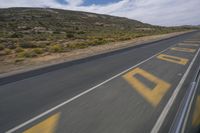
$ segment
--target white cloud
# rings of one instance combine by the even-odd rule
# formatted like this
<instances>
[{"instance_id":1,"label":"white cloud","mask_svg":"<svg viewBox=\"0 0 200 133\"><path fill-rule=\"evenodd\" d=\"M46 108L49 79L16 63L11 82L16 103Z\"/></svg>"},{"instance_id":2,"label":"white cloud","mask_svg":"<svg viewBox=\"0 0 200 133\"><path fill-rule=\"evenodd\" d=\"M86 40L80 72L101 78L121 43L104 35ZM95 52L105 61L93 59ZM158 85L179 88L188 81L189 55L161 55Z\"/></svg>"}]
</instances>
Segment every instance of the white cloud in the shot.
<instances>
[{"instance_id":1,"label":"white cloud","mask_svg":"<svg viewBox=\"0 0 200 133\"><path fill-rule=\"evenodd\" d=\"M84 1L82 0L66 0L66 1L69 5L70 6L78 6L82 4L83 4Z\"/></svg>"},{"instance_id":2,"label":"white cloud","mask_svg":"<svg viewBox=\"0 0 200 133\"><path fill-rule=\"evenodd\" d=\"M65 1L69 4L66 5L58 3L56 0L41 0L28 0L0 0L0 7L4 8L7 7L22 7L20 6L27 7L41 7L46 6L54 8L59 8L63 9L76 10L92 12L104 14L107 14L119 16L126 17L139 20L148 23L160 25L177 25L196 24L200 24L200 9L199 11L200 0L189 0L191 1L185 0L122 0L118 2L102 5L98 5L92 4L94 5L84 6L83 4L85 0L67 0Z\"/></svg>"}]
</instances>

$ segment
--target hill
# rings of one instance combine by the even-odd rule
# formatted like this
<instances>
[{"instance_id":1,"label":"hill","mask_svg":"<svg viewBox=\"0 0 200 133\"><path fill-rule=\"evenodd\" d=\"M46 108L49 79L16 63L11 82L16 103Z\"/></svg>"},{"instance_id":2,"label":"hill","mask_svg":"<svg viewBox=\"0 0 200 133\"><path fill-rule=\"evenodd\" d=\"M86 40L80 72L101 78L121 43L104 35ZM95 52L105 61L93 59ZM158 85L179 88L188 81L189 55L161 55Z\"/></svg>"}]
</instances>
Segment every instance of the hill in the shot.
<instances>
[{"instance_id":1,"label":"hill","mask_svg":"<svg viewBox=\"0 0 200 133\"><path fill-rule=\"evenodd\" d=\"M138 21L125 18L97 14L85 12L72 11L55 9L47 8L9 8L7 9L0 9L0 56L12 55L13 58L26 58L35 57L39 55L43 55L51 53L61 52L65 52L80 48L85 48L89 46L101 45L110 42L120 41L132 39L137 37L167 33L185 30L189 28L177 27L165 27L155 26L148 24L143 23Z\"/></svg>"}]
</instances>

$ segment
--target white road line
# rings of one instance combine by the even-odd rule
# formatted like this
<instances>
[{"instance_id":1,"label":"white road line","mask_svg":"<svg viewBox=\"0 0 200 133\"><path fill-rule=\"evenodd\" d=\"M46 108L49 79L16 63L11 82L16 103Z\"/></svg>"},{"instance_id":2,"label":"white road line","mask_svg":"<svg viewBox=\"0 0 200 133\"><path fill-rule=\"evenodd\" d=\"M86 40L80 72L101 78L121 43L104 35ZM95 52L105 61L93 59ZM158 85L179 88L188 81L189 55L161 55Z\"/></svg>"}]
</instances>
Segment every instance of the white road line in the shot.
<instances>
[{"instance_id":1,"label":"white road line","mask_svg":"<svg viewBox=\"0 0 200 133\"><path fill-rule=\"evenodd\" d=\"M171 46L158 53L143 61L133 66L128 69L127 69L116 75L112 77L97 85L83 92L68 100L52 108L37 116L21 124L20 125L13 128L7 131L6 133L12 133L29 124L42 117L50 113L63 106L84 95L90 92L100 86L108 82L121 75L138 66L151 59L155 57L161 53L162 53L167 50L174 46L174 45Z\"/></svg>"},{"instance_id":2,"label":"white road line","mask_svg":"<svg viewBox=\"0 0 200 133\"><path fill-rule=\"evenodd\" d=\"M164 108L156 123L151 131L151 133L158 133L166 117L174 102L182 86L190 71L200 51L200 47L198 50L198 51L190 64L184 75L176 88L173 93L168 102Z\"/></svg>"}]
</instances>

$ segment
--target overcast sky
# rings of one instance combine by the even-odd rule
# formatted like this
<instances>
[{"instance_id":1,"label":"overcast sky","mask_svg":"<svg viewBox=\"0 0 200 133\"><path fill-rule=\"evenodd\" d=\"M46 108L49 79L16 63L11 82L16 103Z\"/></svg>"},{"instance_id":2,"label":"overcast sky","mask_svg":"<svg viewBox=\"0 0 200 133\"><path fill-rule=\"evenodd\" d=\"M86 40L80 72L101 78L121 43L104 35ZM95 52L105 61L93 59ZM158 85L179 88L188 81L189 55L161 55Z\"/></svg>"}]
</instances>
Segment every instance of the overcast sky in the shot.
<instances>
[{"instance_id":1,"label":"overcast sky","mask_svg":"<svg viewBox=\"0 0 200 133\"><path fill-rule=\"evenodd\" d=\"M112 15L125 17L138 20L147 23L158 25L170 26L181 25L200 25L200 0L0 0L0 8L15 7L47 7L64 9L73 10L85 11Z\"/></svg>"}]
</instances>

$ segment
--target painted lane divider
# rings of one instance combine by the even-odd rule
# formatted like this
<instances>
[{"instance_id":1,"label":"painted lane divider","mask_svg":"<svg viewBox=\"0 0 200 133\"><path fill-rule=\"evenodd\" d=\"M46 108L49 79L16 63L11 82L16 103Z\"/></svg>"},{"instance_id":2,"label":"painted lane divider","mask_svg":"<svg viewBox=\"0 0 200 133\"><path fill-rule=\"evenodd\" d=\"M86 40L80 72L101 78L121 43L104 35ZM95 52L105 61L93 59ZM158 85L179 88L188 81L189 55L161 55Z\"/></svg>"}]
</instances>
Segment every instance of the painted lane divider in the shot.
<instances>
[{"instance_id":1,"label":"painted lane divider","mask_svg":"<svg viewBox=\"0 0 200 133\"><path fill-rule=\"evenodd\" d=\"M157 106L160 102L162 98L169 89L171 85L168 83L160 79L146 71L139 68L136 68L131 71L127 73L124 75L123 76L124 79L139 93L149 102L154 106ZM148 87L145 85L135 77L135 75L139 75L145 78L154 83L155 83L156 86L152 89Z\"/></svg>"},{"instance_id":2,"label":"painted lane divider","mask_svg":"<svg viewBox=\"0 0 200 133\"><path fill-rule=\"evenodd\" d=\"M174 47L172 47L171 50L183 52L189 52L193 53L197 50L196 49L188 48Z\"/></svg>"},{"instance_id":3,"label":"painted lane divider","mask_svg":"<svg viewBox=\"0 0 200 133\"><path fill-rule=\"evenodd\" d=\"M187 64L189 60L188 59L175 56L168 55L164 54L161 54L157 56L158 59L170 62L182 65L186 65Z\"/></svg>"}]
</instances>

